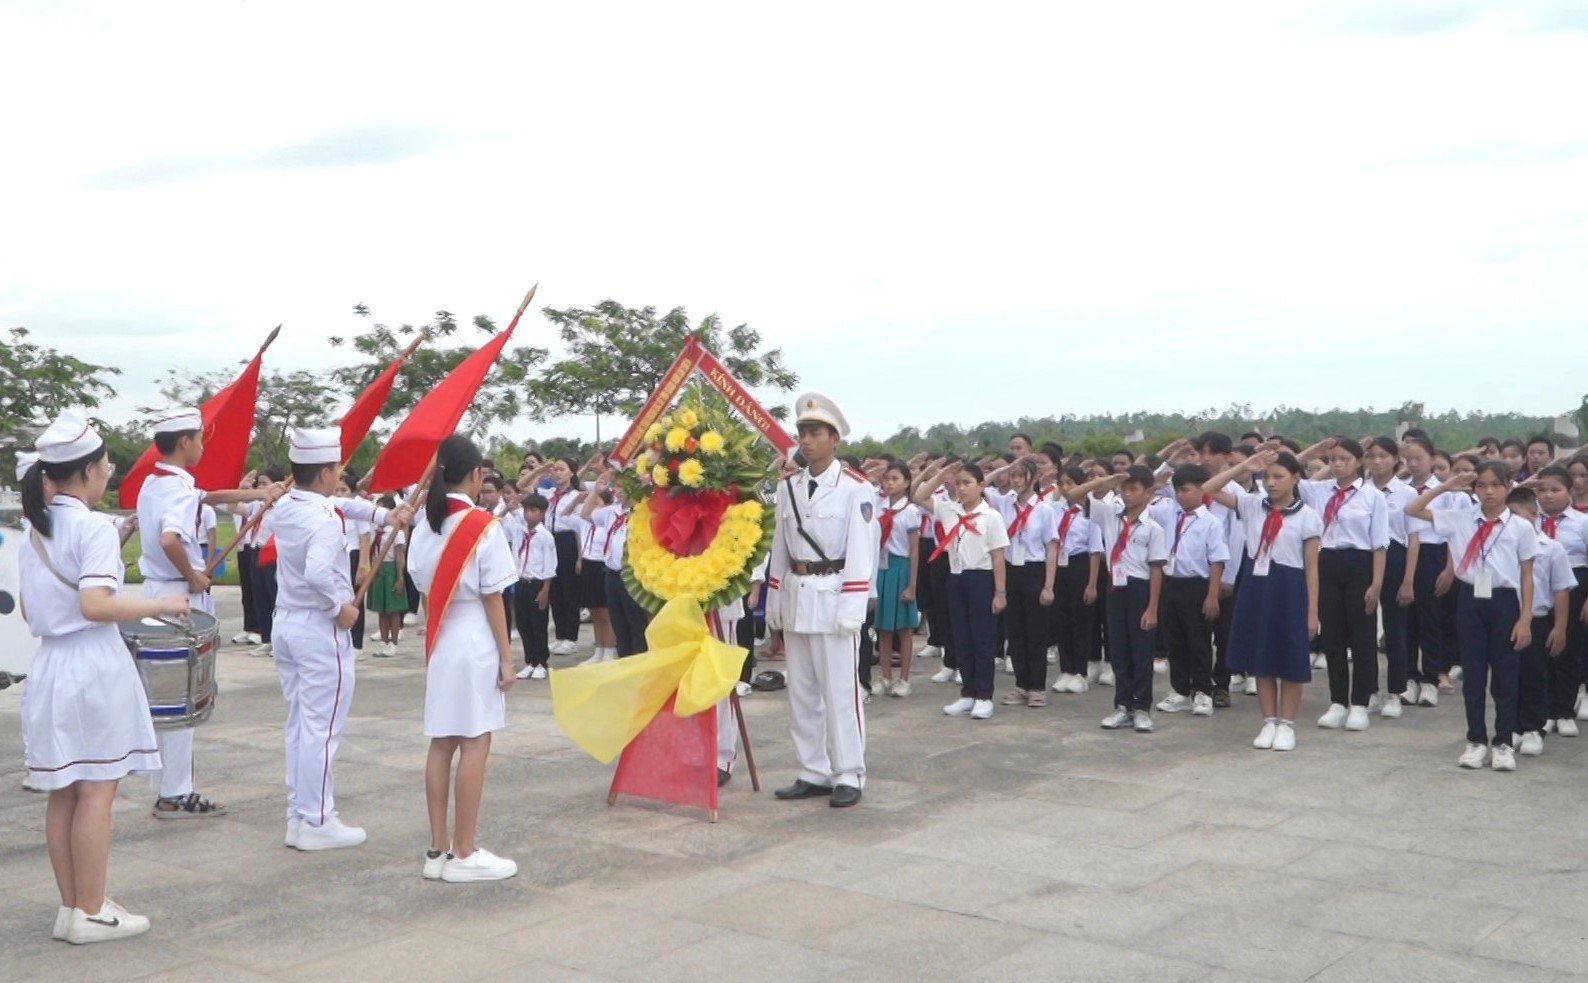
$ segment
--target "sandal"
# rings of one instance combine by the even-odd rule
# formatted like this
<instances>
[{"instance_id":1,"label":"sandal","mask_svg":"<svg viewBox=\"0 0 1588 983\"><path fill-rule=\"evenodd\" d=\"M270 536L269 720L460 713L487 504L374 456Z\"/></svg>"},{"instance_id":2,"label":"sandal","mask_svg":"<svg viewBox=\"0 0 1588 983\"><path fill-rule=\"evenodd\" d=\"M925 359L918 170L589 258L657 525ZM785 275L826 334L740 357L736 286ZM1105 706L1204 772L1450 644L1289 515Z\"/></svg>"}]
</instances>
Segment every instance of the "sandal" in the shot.
<instances>
[{"instance_id":1,"label":"sandal","mask_svg":"<svg viewBox=\"0 0 1588 983\"><path fill-rule=\"evenodd\" d=\"M1045 692L1040 690L1029 691L1025 706L1032 708L1043 708L1047 706L1047 698Z\"/></svg>"},{"instance_id":2,"label":"sandal","mask_svg":"<svg viewBox=\"0 0 1588 983\"><path fill-rule=\"evenodd\" d=\"M215 818L226 814L227 810L226 806L205 799L195 792L186 796L158 798L153 810L153 817L160 819L182 819Z\"/></svg>"}]
</instances>

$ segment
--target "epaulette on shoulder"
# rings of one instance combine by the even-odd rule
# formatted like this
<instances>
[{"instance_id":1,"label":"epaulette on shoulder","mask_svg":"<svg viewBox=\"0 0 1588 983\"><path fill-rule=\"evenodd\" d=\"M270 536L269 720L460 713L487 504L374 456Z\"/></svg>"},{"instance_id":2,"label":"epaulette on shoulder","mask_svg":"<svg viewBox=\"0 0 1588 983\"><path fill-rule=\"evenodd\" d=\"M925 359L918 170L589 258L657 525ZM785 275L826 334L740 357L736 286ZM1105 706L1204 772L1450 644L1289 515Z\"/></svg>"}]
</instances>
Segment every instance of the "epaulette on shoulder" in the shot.
<instances>
[{"instance_id":1,"label":"epaulette on shoulder","mask_svg":"<svg viewBox=\"0 0 1588 983\"><path fill-rule=\"evenodd\" d=\"M870 479L863 473L855 469L846 466L843 471L843 474L863 484L870 484Z\"/></svg>"}]
</instances>

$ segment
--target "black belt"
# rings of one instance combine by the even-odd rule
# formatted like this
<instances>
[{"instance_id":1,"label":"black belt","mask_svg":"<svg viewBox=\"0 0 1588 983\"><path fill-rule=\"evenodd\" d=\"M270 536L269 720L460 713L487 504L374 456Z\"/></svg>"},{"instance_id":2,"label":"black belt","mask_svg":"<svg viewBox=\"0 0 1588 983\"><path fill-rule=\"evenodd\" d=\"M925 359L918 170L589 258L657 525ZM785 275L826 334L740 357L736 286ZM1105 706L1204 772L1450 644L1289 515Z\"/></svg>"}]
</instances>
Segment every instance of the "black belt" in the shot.
<instances>
[{"instance_id":1,"label":"black belt","mask_svg":"<svg viewBox=\"0 0 1588 983\"><path fill-rule=\"evenodd\" d=\"M841 558L836 560L807 562L803 561L794 561L791 565L792 572L798 576L815 576L839 574L844 570L845 560Z\"/></svg>"}]
</instances>

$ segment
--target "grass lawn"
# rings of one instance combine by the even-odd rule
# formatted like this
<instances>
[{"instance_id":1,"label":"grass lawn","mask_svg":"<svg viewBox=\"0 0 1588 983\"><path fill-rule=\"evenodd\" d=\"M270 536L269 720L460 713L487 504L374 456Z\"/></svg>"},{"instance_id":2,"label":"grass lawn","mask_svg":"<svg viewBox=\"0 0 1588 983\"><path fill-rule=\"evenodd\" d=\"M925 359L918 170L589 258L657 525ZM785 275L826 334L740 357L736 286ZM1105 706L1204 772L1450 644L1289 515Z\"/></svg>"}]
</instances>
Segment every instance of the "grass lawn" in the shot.
<instances>
[{"instance_id":1,"label":"grass lawn","mask_svg":"<svg viewBox=\"0 0 1588 983\"><path fill-rule=\"evenodd\" d=\"M137 561L141 553L140 536L133 535L123 547L123 559L127 567L126 582L130 584L142 583L142 579L137 566ZM222 572L212 580L215 585L238 586L238 577L236 563L236 551L228 557ZM216 532L219 548L225 548L237 534L237 528L231 521L231 517L222 515Z\"/></svg>"}]
</instances>

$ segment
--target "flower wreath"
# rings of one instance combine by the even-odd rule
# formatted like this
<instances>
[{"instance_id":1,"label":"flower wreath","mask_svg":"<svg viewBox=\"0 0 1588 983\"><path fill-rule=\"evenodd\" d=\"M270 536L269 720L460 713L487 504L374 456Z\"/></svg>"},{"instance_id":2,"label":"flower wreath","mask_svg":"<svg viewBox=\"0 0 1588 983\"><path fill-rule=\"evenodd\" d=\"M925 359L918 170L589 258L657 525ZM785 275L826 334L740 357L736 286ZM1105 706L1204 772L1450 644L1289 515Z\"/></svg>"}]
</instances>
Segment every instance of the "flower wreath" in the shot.
<instances>
[{"instance_id":1,"label":"flower wreath","mask_svg":"<svg viewBox=\"0 0 1588 983\"><path fill-rule=\"evenodd\" d=\"M772 475L774 455L754 431L738 421L730 407L714 391L691 388L677 408L648 429L645 438L646 449L620 477L633 506L622 578L635 601L654 614L674 598L689 597L708 612L747 594L752 575L770 550L776 513L761 500L759 490Z\"/></svg>"}]
</instances>

